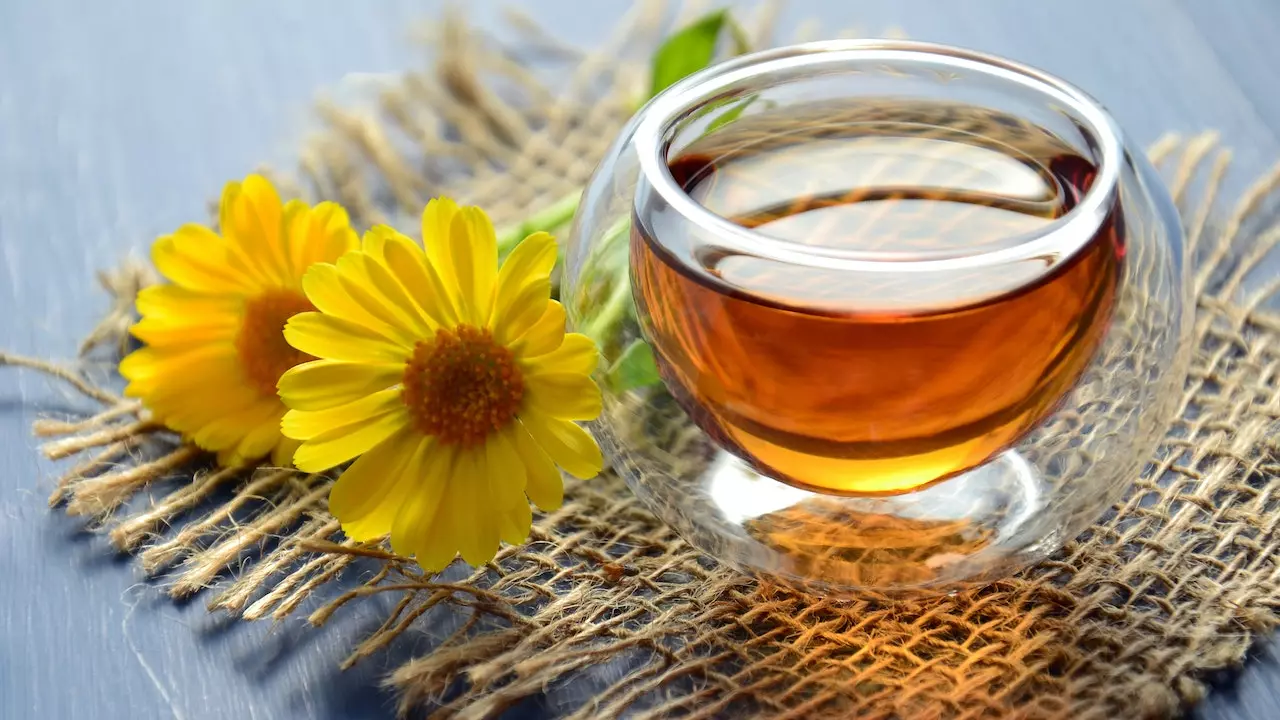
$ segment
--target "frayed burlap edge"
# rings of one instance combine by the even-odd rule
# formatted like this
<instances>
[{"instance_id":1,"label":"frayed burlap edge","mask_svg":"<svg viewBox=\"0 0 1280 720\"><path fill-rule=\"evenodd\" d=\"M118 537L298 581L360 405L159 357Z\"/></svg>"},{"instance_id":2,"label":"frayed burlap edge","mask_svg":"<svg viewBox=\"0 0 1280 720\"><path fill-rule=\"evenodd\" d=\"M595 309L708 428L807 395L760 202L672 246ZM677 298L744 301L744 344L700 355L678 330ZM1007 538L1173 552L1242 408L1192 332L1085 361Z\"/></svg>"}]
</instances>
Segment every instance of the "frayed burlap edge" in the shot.
<instances>
[{"instance_id":1,"label":"frayed burlap edge","mask_svg":"<svg viewBox=\"0 0 1280 720\"><path fill-rule=\"evenodd\" d=\"M615 476L568 484L565 507L536 519L529 545L505 549L483 569L432 579L379 547L345 542L324 505L331 478L268 467L209 469L204 455L169 438L136 404L88 381L80 369L0 354L0 364L30 367L58 378L103 408L90 417L36 423L47 458L76 458L49 500L87 518L178 598L212 587L209 607L250 619L286 617L355 563L370 562L377 570L310 612L319 626L353 600L389 593L398 599L382 626L355 648L346 666L377 652L414 625L448 612L454 630L389 676L406 714L420 707L442 716L485 717L561 682L585 680L607 662L616 670L593 694L551 709L576 718L640 715L920 718L1089 718L1169 716L1203 696L1206 672L1238 665L1253 642L1280 622L1276 427L1280 412L1280 316L1267 308L1277 283L1253 277L1280 240L1275 210L1280 167L1256 183L1223 215L1216 210L1230 155L1208 134L1190 139L1166 138L1151 149L1181 208L1193 253L1196 295L1195 352L1178 419L1151 464L1113 514L1046 562L1010 580L939 599L891 603L872 597L842 602L807 596L731 573L694 551L643 509ZM557 47L543 49L573 74L567 92L550 93L506 51L449 22L443 26L435 69L387 84L368 113L322 106L327 129L306 147L299 175L302 192L347 203L363 224L413 213L439 191L486 207L499 222L509 222L581 185L626 117L643 78L642 59L658 38L660 13L650 4L637 12L607 45L610 56L582 59ZM136 265L102 278L116 303L85 347L87 353L122 344L134 294L153 278ZM146 488L154 500L144 508L128 502ZM158 484L172 475L190 482Z\"/></svg>"}]
</instances>

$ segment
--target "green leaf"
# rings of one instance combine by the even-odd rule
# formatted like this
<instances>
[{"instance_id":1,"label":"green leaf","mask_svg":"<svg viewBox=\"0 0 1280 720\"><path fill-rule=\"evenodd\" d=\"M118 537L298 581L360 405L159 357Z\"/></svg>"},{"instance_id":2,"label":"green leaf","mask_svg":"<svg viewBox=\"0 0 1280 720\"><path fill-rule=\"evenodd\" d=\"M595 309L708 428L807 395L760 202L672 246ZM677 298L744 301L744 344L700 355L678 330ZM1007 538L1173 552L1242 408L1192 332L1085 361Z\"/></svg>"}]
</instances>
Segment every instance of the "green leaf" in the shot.
<instances>
[{"instance_id":1,"label":"green leaf","mask_svg":"<svg viewBox=\"0 0 1280 720\"><path fill-rule=\"evenodd\" d=\"M607 371L607 381L614 390L620 392L661 383L651 347L644 341L638 339L631 343Z\"/></svg>"},{"instance_id":2,"label":"green leaf","mask_svg":"<svg viewBox=\"0 0 1280 720\"><path fill-rule=\"evenodd\" d=\"M720 33L726 22L727 12L722 9L707 14L669 37L656 51L652 61L650 98L691 74L709 66L713 61Z\"/></svg>"}]
</instances>

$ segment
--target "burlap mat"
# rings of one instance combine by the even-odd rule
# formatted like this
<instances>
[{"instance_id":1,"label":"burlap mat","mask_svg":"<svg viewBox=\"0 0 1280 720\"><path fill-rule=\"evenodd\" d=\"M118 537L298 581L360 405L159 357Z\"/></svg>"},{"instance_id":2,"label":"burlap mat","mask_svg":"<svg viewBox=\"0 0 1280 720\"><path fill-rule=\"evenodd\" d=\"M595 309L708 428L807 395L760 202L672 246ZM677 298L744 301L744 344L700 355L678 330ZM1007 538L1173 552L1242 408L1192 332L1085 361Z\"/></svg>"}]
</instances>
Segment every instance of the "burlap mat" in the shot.
<instances>
[{"instance_id":1,"label":"burlap mat","mask_svg":"<svg viewBox=\"0 0 1280 720\"><path fill-rule=\"evenodd\" d=\"M450 632L388 676L406 713L472 718L492 715L544 689L577 683L582 692L560 693L556 710L576 719L628 715L921 718L1090 718L1170 716L1204 696L1206 673L1241 663L1249 646L1280 621L1279 505L1276 427L1280 412L1280 316L1267 303L1278 283L1255 274L1280 239L1274 219L1279 167L1220 214L1217 194L1229 161L1212 136L1165 140L1150 151L1172 186L1191 239L1197 298L1194 360L1177 421L1132 490L1110 515L1049 561L1006 581L939 599L893 602L869 596L846 602L808 596L729 572L688 546L644 509L615 476L569 483L564 508L536 518L529 545L505 549L485 568L431 579L381 549L344 542L325 506L330 479L283 469L205 470L207 459L151 425L136 404L88 382L81 370L0 354L0 364L27 365L56 375L105 407L94 417L36 424L50 458L79 457L50 499L90 519L179 598L212 586L210 607L249 619L287 617L313 594L329 601L309 616L317 626L353 601L389 593L398 600L384 624L352 652L348 665L374 654L404 632L447 613ZM300 192L345 202L361 224L416 215L428 197L441 192L484 207L502 224L581 186L630 111L645 79L644 59L660 36L659 15L648 7L602 43L609 57L581 58L542 35L528 42L563 92L548 90L513 51L446 23L433 69L382 84L368 113L322 106L325 129L302 156ZM136 290L150 278L135 267L104 278L118 302L85 347L89 358L116 355L102 348L122 339ZM376 569L353 580L338 577L351 567ZM146 487L151 504L127 503ZM173 475L190 480L156 486L157 479Z\"/></svg>"}]
</instances>

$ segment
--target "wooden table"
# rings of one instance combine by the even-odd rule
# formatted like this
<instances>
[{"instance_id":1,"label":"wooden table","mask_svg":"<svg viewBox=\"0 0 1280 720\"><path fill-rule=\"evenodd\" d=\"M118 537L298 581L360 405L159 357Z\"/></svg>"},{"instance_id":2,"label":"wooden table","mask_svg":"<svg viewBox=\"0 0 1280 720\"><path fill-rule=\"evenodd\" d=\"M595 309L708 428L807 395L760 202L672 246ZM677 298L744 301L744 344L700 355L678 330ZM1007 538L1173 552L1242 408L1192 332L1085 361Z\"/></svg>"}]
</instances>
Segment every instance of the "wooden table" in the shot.
<instances>
[{"instance_id":1,"label":"wooden table","mask_svg":"<svg viewBox=\"0 0 1280 720\"><path fill-rule=\"evenodd\" d=\"M308 0L204 0L200 2L45 0L0 3L0 348L33 355L69 357L106 303L92 275L185 221L204 220L207 202L223 184L265 161L288 165L297 137L308 128L310 98L350 73L391 72L421 62L406 30L440 12L441 2ZM177 607L139 579L135 568L75 522L44 508L53 467L38 460L28 426L40 415L63 412L75 403L39 376L0 370L0 718L390 718L392 698L375 685L393 659L376 659L342 675L334 665L373 618L350 612L324 632L309 632L297 621L274 627L231 622L206 614L200 601ZM794 0L783 15L784 38L805 18L820 18L822 30L858 25L870 34L896 24L913 37L966 45L1036 64L1093 91L1143 145L1169 130L1189 133L1215 127L1238 151L1230 189L1239 189L1280 157L1280 4L1272 0L1066 0L1052 3L1011 0ZM1243 673L1221 684L1196 715L1206 719L1280 718L1280 660L1264 651ZM625 3L538 0L520 4L574 43L589 47L623 11ZM573 685L521 707L521 714L547 715L571 701ZM497 2L472 0L467 9L484 26L500 22ZM411 641L396 654L414 652Z\"/></svg>"}]
</instances>

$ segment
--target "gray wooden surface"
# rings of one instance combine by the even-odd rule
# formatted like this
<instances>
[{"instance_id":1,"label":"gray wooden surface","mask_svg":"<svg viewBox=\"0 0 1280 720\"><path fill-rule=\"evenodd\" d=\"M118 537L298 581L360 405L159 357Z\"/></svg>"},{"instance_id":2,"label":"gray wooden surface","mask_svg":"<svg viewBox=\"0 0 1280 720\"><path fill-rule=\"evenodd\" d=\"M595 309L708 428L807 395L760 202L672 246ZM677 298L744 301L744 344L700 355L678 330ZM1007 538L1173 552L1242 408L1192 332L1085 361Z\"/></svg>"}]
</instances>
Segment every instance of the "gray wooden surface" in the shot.
<instances>
[{"instance_id":1,"label":"gray wooden surface","mask_svg":"<svg viewBox=\"0 0 1280 720\"><path fill-rule=\"evenodd\" d=\"M441 2L306 0L234 0L101 2L0 0L0 349L68 358L105 303L91 275L185 221L204 219L207 198L262 161L288 162L296 137L307 128L309 99L348 74L395 71L420 60L407 31L440 11ZM37 417L74 407L76 402L36 375L0 370L0 718L389 718L392 698L375 685L392 660L378 658L344 675L333 666L372 618L349 612L321 633L297 624L245 626L207 615L200 601L178 606L164 600L100 540L44 505L54 467L37 459L28 425ZM1093 91L1143 145L1168 130L1190 132L1216 127L1238 151L1232 187L1238 188L1280 158L1280 4L1273 0L1075 0L1054 2L918 0L794 0L783 15L784 35L804 18L818 18L826 31L857 24L870 33L895 24L915 38L963 44L1037 64ZM1206 719L1280 718L1280 661L1264 651L1241 675L1223 678L1197 715ZM596 43L627 3L538 0L519 3L581 46ZM527 714L551 714L591 688L570 684L522 707ZM495 2L472 0L466 7L481 24L494 25L501 15Z\"/></svg>"}]
</instances>

